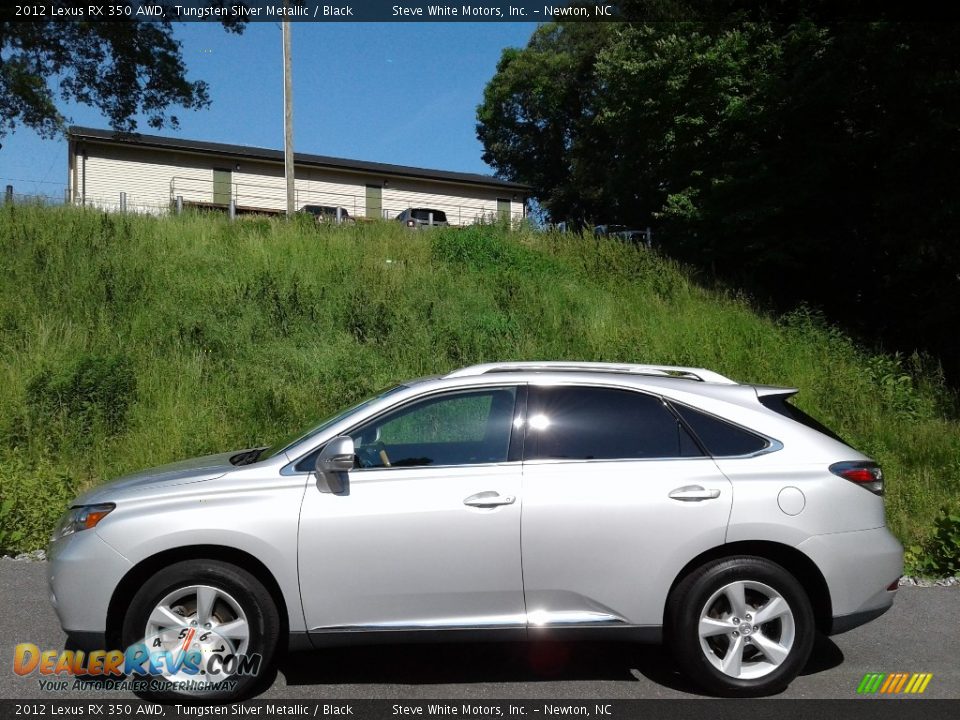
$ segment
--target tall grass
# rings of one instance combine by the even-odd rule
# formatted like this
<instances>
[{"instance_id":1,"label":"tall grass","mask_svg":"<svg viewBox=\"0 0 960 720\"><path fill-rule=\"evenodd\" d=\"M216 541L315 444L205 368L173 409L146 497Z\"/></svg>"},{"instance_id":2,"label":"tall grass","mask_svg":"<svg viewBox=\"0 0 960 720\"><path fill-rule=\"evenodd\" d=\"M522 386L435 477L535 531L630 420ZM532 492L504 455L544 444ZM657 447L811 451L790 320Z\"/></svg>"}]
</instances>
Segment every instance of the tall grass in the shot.
<instances>
[{"instance_id":1,"label":"tall grass","mask_svg":"<svg viewBox=\"0 0 960 720\"><path fill-rule=\"evenodd\" d=\"M129 471L199 454L266 443L390 384L476 362L510 359L566 359L668 363L710 367L741 381L801 387L797 403L882 462L887 474L889 524L907 544L927 537L938 509L960 496L960 425L941 377L914 358L868 354L809 311L775 319L757 313L743 297L699 287L685 270L649 251L610 241L485 227L418 233L387 223L342 228L260 219L230 223L224 218L187 215L162 219L70 209L6 206L0 210L0 494L0 549L19 550L42 546L51 525L74 493Z\"/></svg>"}]
</instances>

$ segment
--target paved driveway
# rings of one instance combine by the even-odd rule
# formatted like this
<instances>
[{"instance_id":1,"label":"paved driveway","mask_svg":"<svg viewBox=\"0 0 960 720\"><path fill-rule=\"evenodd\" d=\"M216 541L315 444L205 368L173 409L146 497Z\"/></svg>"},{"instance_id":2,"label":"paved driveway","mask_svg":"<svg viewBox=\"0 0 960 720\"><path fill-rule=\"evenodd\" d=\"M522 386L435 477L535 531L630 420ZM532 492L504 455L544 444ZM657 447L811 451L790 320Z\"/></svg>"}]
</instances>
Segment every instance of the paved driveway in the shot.
<instances>
[{"instance_id":1,"label":"paved driveway","mask_svg":"<svg viewBox=\"0 0 960 720\"><path fill-rule=\"evenodd\" d=\"M456 698L491 699L627 699L698 697L697 690L680 677L668 655L658 647L607 643L561 644L501 644L497 643L349 648L291 655L281 662L276 678L262 698L309 699L403 699ZM903 587L892 610L877 621L832 639L820 638L806 670L781 697L790 698L850 698L867 672L928 672L934 675L923 697L960 699L960 587L940 588ZM12 671L13 649L18 642L32 642L44 649L61 649L64 638L47 598L44 562L0 560L0 638L0 698L44 698L58 694L39 691L36 675L18 678ZM61 698L134 697L129 694L99 690L61 693Z\"/></svg>"}]
</instances>

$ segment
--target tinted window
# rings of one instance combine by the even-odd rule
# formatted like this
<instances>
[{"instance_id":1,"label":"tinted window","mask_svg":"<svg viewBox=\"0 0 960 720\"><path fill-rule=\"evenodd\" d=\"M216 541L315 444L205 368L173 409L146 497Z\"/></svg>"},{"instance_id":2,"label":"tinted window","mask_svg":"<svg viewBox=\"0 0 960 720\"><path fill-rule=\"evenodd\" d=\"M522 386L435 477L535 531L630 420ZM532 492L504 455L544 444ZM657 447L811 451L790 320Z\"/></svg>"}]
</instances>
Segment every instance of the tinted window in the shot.
<instances>
[{"instance_id":1,"label":"tinted window","mask_svg":"<svg viewBox=\"0 0 960 720\"><path fill-rule=\"evenodd\" d=\"M428 222L431 212L433 216L433 222L437 223L440 222L446 222L446 217L443 211L427 209L414 209L412 212L412 216L416 219L423 222Z\"/></svg>"},{"instance_id":2,"label":"tinted window","mask_svg":"<svg viewBox=\"0 0 960 720\"><path fill-rule=\"evenodd\" d=\"M605 388L569 387L533 388L527 414L527 432L524 447L525 459L602 459L669 458L698 456L702 454L681 424L659 398L635 392Z\"/></svg>"},{"instance_id":3,"label":"tinted window","mask_svg":"<svg viewBox=\"0 0 960 720\"><path fill-rule=\"evenodd\" d=\"M455 393L418 401L383 416L351 432L361 468L475 464L507 461L516 392L515 388L504 388Z\"/></svg>"},{"instance_id":4,"label":"tinted window","mask_svg":"<svg viewBox=\"0 0 960 720\"><path fill-rule=\"evenodd\" d=\"M692 430L706 450L713 456L730 456L747 455L760 451L768 446L768 441L764 438L713 416L676 403L674 408Z\"/></svg>"},{"instance_id":5,"label":"tinted window","mask_svg":"<svg viewBox=\"0 0 960 720\"><path fill-rule=\"evenodd\" d=\"M761 404L774 411L840 442L847 444L845 440L830 429L788 401L784 395L770 395L760 397Z\"/></svg>"}]
</instances>

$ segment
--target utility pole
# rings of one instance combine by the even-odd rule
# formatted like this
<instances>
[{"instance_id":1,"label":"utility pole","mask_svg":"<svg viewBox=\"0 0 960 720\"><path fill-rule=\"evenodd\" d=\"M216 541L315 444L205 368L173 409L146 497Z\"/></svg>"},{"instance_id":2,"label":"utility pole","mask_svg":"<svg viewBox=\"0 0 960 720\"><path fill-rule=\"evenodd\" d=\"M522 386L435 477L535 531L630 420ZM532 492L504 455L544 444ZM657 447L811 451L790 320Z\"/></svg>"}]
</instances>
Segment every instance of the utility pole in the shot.
<instances>
[{"instance_id":1,"label":"utility pole","mask_svg":"<svg viewBox=\"0 0 960 720\"><path fill-rule=\"evenodd\" d=\"M284 162L286 185L286 217L291 218L295 211L295 178L293 140L293 99L292 76L291 47L291 25L289 20L282 20L282 27L284 102ZM288 0L284 0L284 8L289 6Z\"/></svg>"}]
</instances>

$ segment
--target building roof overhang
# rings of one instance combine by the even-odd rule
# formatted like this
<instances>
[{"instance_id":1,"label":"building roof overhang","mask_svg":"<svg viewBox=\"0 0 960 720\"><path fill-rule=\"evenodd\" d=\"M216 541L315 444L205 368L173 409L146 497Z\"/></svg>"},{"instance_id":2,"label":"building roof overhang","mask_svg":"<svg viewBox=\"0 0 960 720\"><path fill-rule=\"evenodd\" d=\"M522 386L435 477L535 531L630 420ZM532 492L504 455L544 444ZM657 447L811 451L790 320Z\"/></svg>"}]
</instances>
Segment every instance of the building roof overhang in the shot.
<instances>
[{"instance_id":1,"label":"building roof overhang","mask_svg":"<svg viewBox=\"0 0 960 720\"><path fill-rule=\"evenodd\" d=\"M123 133L115 131L76 126L69 126L68 137L72 140L83 140L104 144L205 154L214 156L282 163L285 155L279 150L135 133ZM347 159L304 153L294 153L295 166L320 168L382 175L389 178L400 177L464 184L505 190L515 193L529 194L531 190L529 186L485 175Z\"/></svg>"}]
</instances>

